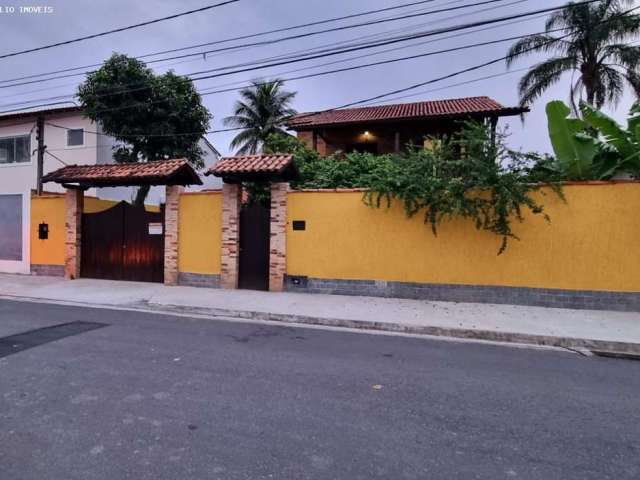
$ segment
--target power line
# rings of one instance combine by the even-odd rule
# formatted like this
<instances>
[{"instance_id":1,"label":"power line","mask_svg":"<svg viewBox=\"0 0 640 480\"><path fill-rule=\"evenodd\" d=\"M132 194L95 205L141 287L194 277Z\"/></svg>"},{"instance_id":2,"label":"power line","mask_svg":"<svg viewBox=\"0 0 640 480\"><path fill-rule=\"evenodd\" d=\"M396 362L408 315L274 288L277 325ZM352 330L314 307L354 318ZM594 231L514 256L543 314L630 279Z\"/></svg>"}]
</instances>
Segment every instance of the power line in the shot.
<instances>
[{"instance_id":1,"label":"power line","mask_svg":"<svg viewBox=\"0 0 640 480\"><path fill-rule=\"evenodd\" d=\"M438 0L423 0L414 2L375 10L371 10L354 14L338 17L287 27L251 34L245 35L204 43L167 50L145 54L134 57L139 59L169 53L173 53L200 47L257 37L312 26L368 15L427 3L431 3ZM14 81L28 79L60 73L64 73L87 68L100 67L102 63L93 64L75 67L71 67L54 71L1 80L0 83L6 83ZM81 74L87 73L83 71Z\"/></svg>"},{"instance_id":2,"label":"power line","mask_svg":"<svg viewBox=\"0 0 640 480\"><path fill-rule=\"evenodd\" d=\"M504 61L510 57L507 55L454 72L422 82L381 94L317 112L310 112L305 116L311 116L363 104L408 91L430 84L436 83L446 79L451 78L495 64ZM213 130L205 132L207 134L219 133L232 131L243 130L243 127L232 128ZM139 136L169 136L190 135L201 134L198 132L189 132L191 133L167 134L160 134L138 135ZM565 35L547 42L548 44L554 43L570 36L571 32ZM55 124L47 123L50 125L62 129L69 130L69 128ZM86 133L92 133L98 135L110 136L101 132L90 131ZM639 6L629 11L637 10ZM533 50L533 47L527 50ZM133 137L137 135L130 135Z\"/></svg>"},{"instance_id":3,"label":"power line","mask_svg":"<svg viewBox=\"0 0 640 480\"><path fill-rule=\"evenodd\" d=\"M435 39L430 40L413 45L401 47L396 47L355 57L348 58L305 67L275 74L277 76L321 67L338 63L342 63L370 56L378 55L410 47L414 47L468 35L530 20L532 19L524 20L520 19L512 22L507 22L502 25L494 25L487 27L474 30L470 32L461 32ZM12 103L8 104L0 105L0 108L50 100L56 100L69 99L70 102L76 96L73 94L66 94L57 96ZM239 90L237 88L227 89L207 92L201 91L200 95L207 95ZM309 77L304 76L300 77L285 78L284 81L296 80ZM335 73L342 70L321 72L316 76L326 75L328 73ZM104 94L95 94L99 97L112 95L109 92ZM247 81L239 81L233 82L230 84L241 84ZM128 89L122 89L122 92L114 92L114 94L121 93L126 93ZM368 64L356 67L361 68L376 64ZM520 3L527 0L519 0L510 4ZM531 19L539 18L545 15L537 15ZM220 87L208 87L211 88L223 88L225 84ZM392 60L395 61L403 60L404 58ZM121 88L127 85L122 85L117 88ZM27 108L26 106L20 108Z\"/></svg>"},{"instance_id":4,"label":"power line","mask_svg":"<svg viewBox=\"0 0 640 480\"><path fill-rule=\"evenodd\" d=\"M310 49L298 50L287 54L279 55L243 63L221 67L220 70L225 70L253 65L258 65L279 60L300 58L305 55L322 53L335 51L339 49L338 45L342 45L346 44L350 47L361 46L370 46L374 47L378 46L372 41L366 42L354 42L350 41L334 42ZM442 18L437 20L412 26L409 30L415 30L418 27L422 27L439 23L444 21L485 12L499 8L503 8L517 4L526 2L531 0L518 0L502 5L498 5L475 11ZM386 32L388 33L403 32L408 39L407 31L407 27ZM383 37L384 38L391 39L400 37ZM372 36L381 37L380 33ZM359 40L361 40L368 37L360 37ZM442 38L442 39L451 38L452 36ZM384 51L371 54L383 53Z\"/></svg>"},{"instance_id":5,"label":"power line","mask_svg":"<svg viewBox=\"0 0 640 480\"><path fill-rule=\"evenodd\" d=\"M479 21L432 30L425 31L417 34L397 37L373 44L357 46L309 56L276 62L269 64L262 65L229 71L193 78L185 78L184 81L189 82L221 77L283 65L307 61L361 50L403 42L415 39L439 35L445 33L460 31L481 26L494 24L510 20L523 18L566 8L573 8L575 4L568 5L570 6L546 8L487 20ZM219 68L206 70L187 74L187 76L219 71L228 67L221 67ZM140 87L137 89L124 89L117 94L137 91L146 87ZM583 3L593 2L602 0L589 0ZM123 87L114 87L113 91ZM0 88L6 88L6 86L0 86Z\"/></svg>"},{"instance_id":6,"label":"power line","mask_svg":"<svg viewBox=\"0 0 640 480\"><path fill-rule=\"evenodd\" d=\"M570 4L565 6L547 8L480 21L473 22L421 32L421 33L397 37L372 44L358 46L302 57L246 68L223 72L222 71L229 67L222 67L194 72L188 74L185 76L197 75L214 72L221 72L210 75L185 79L185 81L195 81L232 75L278 66L312 60L372 48L438 35L445 33L460 31L481 26L494 24L510 20L517 19L568 8L574 8L577 4ZM591 3L603 0L587 0L581 3ZM132 89L128 91L136 91Z\"/></svg>"},{"instance_id":7,"label":"power line","mask_svg":"<svg viewBox=\"0 0 640 480\"><path fill-rule=\"evenodd\" d=\"M16 56L37 51L40 51L60 46L66 45L104 36L153 24L193 14L202 12L229 4L235 3L241 0L227 0L223 2L171 15L148 21L114 29L65 41L24 50L9 53L0 55L0 59Z\"/></svg>"},{"instance_id":8,"label":"power line","mask_svg":"<svg viewBox=\"0 0 640 480\"><path fill-rule=\"evenodd\" d=\"M422 82L364 99L348 103L343 105L318 112L310 112L307 116L315 115L319 113L324 113L340 109L368 103L372 101L406 92L426 85L436 83L446 79L483 68L506 60L511 57L508 55L470 67L442 76L438 77ZM229 128L209 131L204 133L209 134L239 130L243 128ZM552 39L545 43L551 44L571 36L572 32L557 38ZM189 133L171 134L164 135L166 136L189 135L197 134L194 132ZM620 15L625 15L640 8L636 7ZM533 47L524 51L531 51L535 49ZM59 128L68 128L55 125ZM100 132L92 132L98 134Z\"/></svg>"},{"instance_id":9,"label":"power line","mask_svg":"<svg viewBox=\"0 0 640 480\"><path fill-rule=\"evenodd\" d=\"M65 162L57 156L47 150L44 150L44 153L49 155L60 162L61 163L65 166L69 166L69 164Z\"/></svg>"},{"instance_id":10,"label":"power line","mask_svg":"<svg viewBox=\"0 0 640 480\"><path fill-rule=\"evenodd\" d=\"M279 78L285 75L302 71L316 69L325 66L349 62L367 57L375 56L399 50L401 50L443 41L448 39L466 36L485 31L492 30L510 25L517 24L534 20L544 17L545 13L525 19L521 19L509 22L499 25L494 25L477 29L467 32L461 32L429 40L406 46L395 47L382 50L341 59L275 73L271 75L267 76L258 77L257 80L261 81L265 80L269 77L275 77ZM199 91L201 96L238 90L250 86L245 79L216 86L209 87ZM27 104L29 104L51 100L67 100L71 102L75 97L75 93L34 99L9 103L0 105L0 109L16 106L20 106L20 108L29 108ZM239 87L235 89L216 90L230 86L235 86ZM522 2L524 0L519 0L503 6L507 6ZM73 84L61 85L53 88L58 88L77 84ZM38 89L33 92L50 90L48 89ZM284 78L285 81L291 81L291 78ZM479 12L473 12L465 15L475 14Z\"/></svg>"},{"instance_id":11,"label":"power line","mask_svg":"<svg viewBox=\"0 0 640 480\"><path fill-rule=\"evenodd\" d=\"M485 42L481 42L429 52L392 59L375 62L336 69L293 77L282 79L285 81L291 81L298 80L354 70L404 61L408 60L458 51L490 45L519 39L532 34L523 35L504 38ZM165 102L166 100L162 99L157 101L140 103L142 102L128 104L117 107L107 108L98 110L97 113L101 113L109 111L116 111L145 106L152 104ZM239 90L239 88L227 88L199 94L202 96L214 94L230 92ZM193 81L202 80L194 77ZM0 113L9 113L11 110ZM120 93L127 93L126 90Z\"/></svg>"},{"instance_id":12,"label":"power line","mask_svg":"<svg viewBox=\"0 0 640 480\"><path fill-rule=\"evenodd\" d=\"M501 2L506 0L484 0L481 2L454 7L450 7L426 12L400 16L384 19L365 22L310 32L269 40L225 47L217 49L197 52L148 61L149 64L161 61L165 61L197 57L208 54L234 50L240 48L244 48L270 45L284 41L295 40L312 36L357 28L367 27L372 25L400 20L450 11L487 4ZM7 85L0 85L2 89L54 80L79 76L86 74L93 73L93 71L86 71L77 73L55 76L50 78L14 83ZM202 72L196 72L193 74L204 73ZM600 0L588 0L591 1L602 1Z\"/></svg>"},{"instance_id":13,"label":"power line","mask_svg":"<svg viewBox=\"0 0 640 480\"><path fill-rule=\"evenodd\" d=\"M165 100L158 100L160 101L124 105L124 106L105 109L100 110L100 112L109 111L114 111L137 107L140 106L145 106L151 103L161 103ZM527 15L536 14L540 13L540 9L539 11L525 13L513 16L517 18ZM472 25L477 26L478 23L483 24L491 22L499 21L503 19L496 19L496 20L481 22L477 22ZM563 8L571 8L569 7L556 7L558 8L546 9L542 9L542 11L556 10ZM200 78L201 79L190 79L193 80L200 80L206 78L210 78L215 77L221 75L212 75L212 76ZM399 91L392 91L389 95L397 94L398 93L402 93L403 90ZM570 33L553 41L557 41L561 39L571 35ZM637 7L624 13L625 14L629 13L635 10L640 7ZM411 88L417 88L425 84L419 84ZM453 27L452 30L454 31L460 29L460 27ZM11 111L0 112L1 113L7 113L12 112ZM470 48L474 46L472 45L471 46L467 46L464 48ZM441 79L445 79L450 77L445 76ZM497 63L494 61L487 64L489 65L492 63ZM377 99L379 97L376 97L371 100ZM311 74L316 76L319 74ZM486 65L482 64L481 67ZM513 17L507 17L509 19ZM31 108L37 108L32 106ZM345 108L343 107L337 107L340 108ZM321 74L324 72L320 72ZM350 104L346 106L350 106ZM599 0L592 0L597 1Z\"/></svg>"},{"instance_id":14,"label":"power line","mask_svg":"<svg viewBox=\"0 0 640 480\"><path fill-rule=\"evenodd\" d=\"M234 41L248 39L275 33L280 33L297 29L320 25L353 18L400 9L421 4L431 3L438 0L424 0L415 2L362 12L354 14L317 21L298 25L290 27L286 27L258 33L239 36L231 38L174 49L166 50L152 54L143 55L137 58L142 58L181 51ZM448 3L456 3L464 0L456 0Z\"/></svg>"}]
</instances>

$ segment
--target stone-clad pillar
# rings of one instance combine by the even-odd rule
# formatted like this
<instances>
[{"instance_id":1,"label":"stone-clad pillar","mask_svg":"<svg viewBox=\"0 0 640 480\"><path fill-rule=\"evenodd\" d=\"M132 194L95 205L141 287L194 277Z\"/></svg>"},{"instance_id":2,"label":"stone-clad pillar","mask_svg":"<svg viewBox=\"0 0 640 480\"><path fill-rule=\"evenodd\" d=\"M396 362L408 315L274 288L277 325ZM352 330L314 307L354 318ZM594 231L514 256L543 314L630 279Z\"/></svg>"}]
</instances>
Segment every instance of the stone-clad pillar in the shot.
<instances>
[{"instance_id":1,"label":"stone-clad pillar","mask_svg":"<svg viewBox=\"0 0 640 480\"><path fill-rule=\"evenodd\" d=\"M178 280L179 268L178 264L179 260L179 240L178 236L179 228L179 198L183 190L183 186L167 186L166 190L164 231L164 283L167 285L178 285Z\"/></svg>"},{"instance_id":2,"label":"stone-clad pillar","mask_svg":"<svg viewBox=\"0 0 640 480\"><path fill-rule=\"evenodd\" d=\"M224 183L223 188L222 211L222 228L221 261L220 287L224 289L237 289L239 276L239 233L240 214L242 195L242 188L241 184L232 184Z\"/></svg>"},{"instance_id":3,"label":"stone-clad pillar","mask_svg":"<svg viewBox=\"0 0 640 480\"><path fill-rule=\"evenodd\" d=\"M287 193L289 189L289 184L285 182L272 183L271 189L270 236L269 277L269 290L275 292L280 292L284 290L284 279L286 271L286 227L287 205Z\"/></svg>"},{"instance_id":4,"label":"stone-clad pillar","mask_svg":"<svg viewBox=\"0 0 640 480\"><path fill-rule=\"evenodd\" d=\"M80 277L81 259L81 226L84 200L84 190L77 188L67 188L65 197L65 279L76 279Z\"/></svg>"}]
</instances>

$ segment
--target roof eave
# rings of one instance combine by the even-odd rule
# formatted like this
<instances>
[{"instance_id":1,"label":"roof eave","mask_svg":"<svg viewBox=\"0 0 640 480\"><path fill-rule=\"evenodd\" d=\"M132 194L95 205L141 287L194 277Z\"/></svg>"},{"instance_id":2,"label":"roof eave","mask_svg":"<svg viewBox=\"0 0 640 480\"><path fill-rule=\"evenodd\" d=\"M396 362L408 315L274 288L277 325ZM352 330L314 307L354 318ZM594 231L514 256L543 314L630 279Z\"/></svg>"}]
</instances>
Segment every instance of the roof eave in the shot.
<instances>
[{"instance_id":1,"label":"roof eave","mask_svg":"<svg viewBox=\"0 0 640 480\"><path fill-rule=\"evenodd\" d=\"M309 131L324 128L377 124L400 123L419 122L441 120L453 120L471 117L478 117L482 118L515 116L530 112L530 108L526 107L506 107L499 110L471 112L451 114L446 114L417 117L408 117L388 118L369 120L360 120L340 122L333 122L306 124L287 124L288 128L295 131Z\"/></svg>"}]
</instances>

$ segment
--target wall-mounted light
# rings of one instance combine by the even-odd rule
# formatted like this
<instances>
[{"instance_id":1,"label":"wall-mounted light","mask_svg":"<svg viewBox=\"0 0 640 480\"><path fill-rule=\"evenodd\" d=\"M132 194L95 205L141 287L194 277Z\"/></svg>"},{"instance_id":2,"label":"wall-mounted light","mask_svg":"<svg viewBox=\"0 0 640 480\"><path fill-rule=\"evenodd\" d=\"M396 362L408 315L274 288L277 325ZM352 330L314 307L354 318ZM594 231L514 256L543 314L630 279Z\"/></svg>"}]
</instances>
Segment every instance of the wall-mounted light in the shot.
<instances>
[{"instance_id":1,"label":"wall-mounted light","mask_svg":"<svg viewBox=\"0 0 640 480\"><path fill-rule=\"evenodd\" d=\"M365 137L369 137L370 136L370 132L369 131L365 131L364 134Z\"/></svg>"}]
</instances>

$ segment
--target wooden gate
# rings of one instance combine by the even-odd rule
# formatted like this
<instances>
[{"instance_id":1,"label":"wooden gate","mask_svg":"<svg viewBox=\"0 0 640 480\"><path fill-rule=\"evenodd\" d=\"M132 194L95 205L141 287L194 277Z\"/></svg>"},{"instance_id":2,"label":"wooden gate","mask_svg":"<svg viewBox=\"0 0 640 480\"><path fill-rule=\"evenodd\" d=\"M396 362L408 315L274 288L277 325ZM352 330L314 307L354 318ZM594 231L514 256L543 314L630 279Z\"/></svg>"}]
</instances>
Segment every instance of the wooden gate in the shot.
<instances>
[{"instance_id":1,"label":"wooden gate","mask_svg":"<svg viewBox=\"0 0 640 480\"><path fill-rule=\"evenodd\" d=\"M258 204L243 206L240 215L240 244L239 267L239 288L257 290L268 290L269 278L270 223L270 209Z\"/></svg>"},{"instance_id":2,"label":"wooden gate","mask_svg":"<svg viewBox=\"0 0 640 480\"><path fill-rule=\"evenodd\" d=\"M87 278L156 282L164 282L164 233L163 212L148 212L142 207L136 207L124 202L120 202L109 210L82 215L81 276Z\"/></svg>"}]
</instances>

